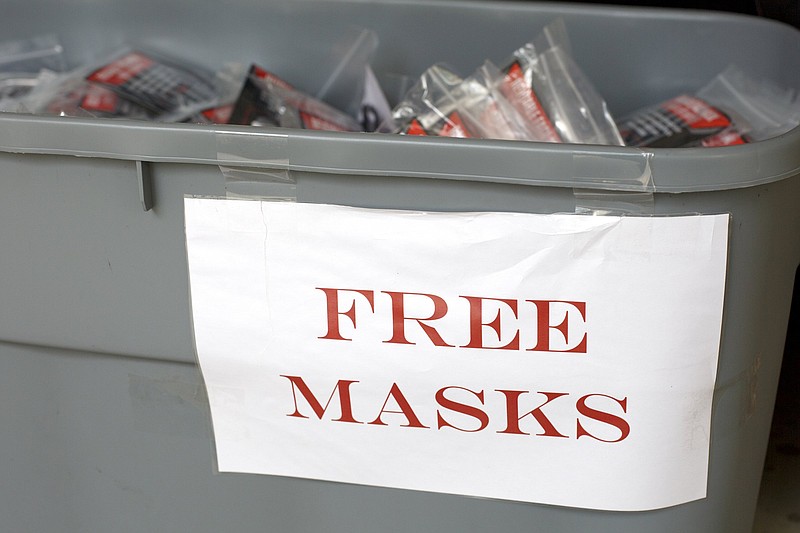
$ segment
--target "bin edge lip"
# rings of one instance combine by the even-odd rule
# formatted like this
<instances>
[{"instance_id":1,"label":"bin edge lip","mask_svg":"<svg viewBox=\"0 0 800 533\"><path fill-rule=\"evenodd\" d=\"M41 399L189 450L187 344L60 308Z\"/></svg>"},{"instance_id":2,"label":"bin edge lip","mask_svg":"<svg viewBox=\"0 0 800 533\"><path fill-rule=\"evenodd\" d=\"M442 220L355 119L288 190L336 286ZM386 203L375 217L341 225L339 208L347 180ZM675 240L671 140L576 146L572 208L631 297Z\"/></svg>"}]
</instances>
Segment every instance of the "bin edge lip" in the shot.
<instances>
[{"instance_id":1,"label":"bin edge lip","mask_svg":"<svg viewBox=\"0 0 800 533\"><path fill-rule=\"evenodd\" d=\"M644 149L627 147L431 137L427 138L387 134L350 133L237 126L156 123L116 119L110 120L3 113L0 117L0 153L54 155L150 162L216 165L255 169L278 169L336 175L379 176L478 181L536 186L609 190L645 190L668 193L704 192L751 187L778 181L800 174L800 127L775 138L746 145L710 148ZM486 153L523 167L543 156L560 171L546 176L516 172L494 172L499 166L485 163ZM569 175L569 169L575 169L576 159L591 156L599 163L615 166L627 165L626 176ZM686 173L697 170L713 179L694 184ZM430 164L422 168L410 168L409 161L417 162L427 157ZM649 172L652 178L649 182L636 179L637 172ZM451 169L449 163L460 159L467 161ZM320 148L333 156L319 158ZM484 165L469 165L484 160Z\"/></svg>"}]
</instances>

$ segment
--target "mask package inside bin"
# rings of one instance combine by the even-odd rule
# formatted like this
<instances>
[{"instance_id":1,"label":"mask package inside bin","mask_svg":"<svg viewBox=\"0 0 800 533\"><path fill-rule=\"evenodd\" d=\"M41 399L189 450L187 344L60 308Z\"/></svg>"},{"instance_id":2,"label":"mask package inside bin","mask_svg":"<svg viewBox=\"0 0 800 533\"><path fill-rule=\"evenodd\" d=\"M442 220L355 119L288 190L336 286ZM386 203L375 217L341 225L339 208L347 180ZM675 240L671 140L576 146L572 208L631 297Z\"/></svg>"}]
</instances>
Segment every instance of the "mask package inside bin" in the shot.
<instances>
[{"instance_id":1,"label":"mask package inside bin","mask_svg":"<svg viewBox=\"0 0 800 533\"><path fill-rule=\"evenodd\" d=\"M422 135L646 147L724 146L761 140L780 135L800 124L800 104L794 90L779 87L767 80L756 79L732 64L705 86L627 115L617 126L603 98L574 59L564 20L559 18L547 24L537 36L508 55L498 66L487 60L465 78L444 63L435 63L421 74L409 90L400 92L400 103L392 109L369 65L378 47L377 33L363 28L351 28L329 50L331 71L317 92L301 90L280 77L254 64L227 63L215 73L149 46L128 45L101 59L65 73L64 51L57 37L49 35L0 43L0 111L27 112L77 116L207 124L231 124L338 131L362 131Z\"/></svg>"},{"instance_id":2,"label":"mask package inside bin","mask_svg":"<svg viewBox=\"0 0 800 533\"><path fill-rule=\"evenodd\" d=\"M204 103L217 101L218 95L211 73L160 53L134 48L120 50L111 59L91 69L85 76L85 80L108 88L127 100L131 101L153 112L155 116L176 114L182 109L192 108Z\"/></svg>"},{"instance_id":3,"label":"mask package inside bin","mask_svg":"<svg viewBox=\"0 0 800 533\"><path fill-rule=\"evenodd\" d=\"M85 81L77 78L62 77L53 81L43 92L34 94L28 102L39 101L34 108L35 112L67 116L106 118L124 118L144 120L151 120L155 117L151 111L122 97L113 91L101 85Z\"/></svg>"},{"instance_id":4,"label":"mask package inside bin","mask_svg":"<svg viewBox=\"0 0 800 533\"><path fill-rule=\"evenodd\" d=\"M487 61L464 81L451 69L438 65L427 69L393 112L394 129L397 133L543 141L622 145L622 139L604 101L572 58L563 20L558 19L548 25L536 39L515 51L502 69Z\"/></svg>"},{"instance_id":5,"label":"mask package inside bin","mask_svg":"<svg viewBox=\"0 0 800 533\"><path fill-rule=\"evenodd\" d=\"M659 104L636 111L621 121L621 132L628 146L659 147L728 146L762 140L781 134L800 124L800 105L794 90L780 87L766 79L755 80L735 65L731 65L694 94L682 94Z\"/></svg>"},{"instance_id":6,"label":"mask package inside bin","mask_svg":"<svg viewBox=\"0 0 800 533\"><path fill-rule=\"evenodd\" d=\"M361 127L353 118L315 98L296 89L279 77L253 64L250 70L229 119L229 123L267 127L283 127L316 130L343 131L360 131Z\"/></svg>"}]
</instances>

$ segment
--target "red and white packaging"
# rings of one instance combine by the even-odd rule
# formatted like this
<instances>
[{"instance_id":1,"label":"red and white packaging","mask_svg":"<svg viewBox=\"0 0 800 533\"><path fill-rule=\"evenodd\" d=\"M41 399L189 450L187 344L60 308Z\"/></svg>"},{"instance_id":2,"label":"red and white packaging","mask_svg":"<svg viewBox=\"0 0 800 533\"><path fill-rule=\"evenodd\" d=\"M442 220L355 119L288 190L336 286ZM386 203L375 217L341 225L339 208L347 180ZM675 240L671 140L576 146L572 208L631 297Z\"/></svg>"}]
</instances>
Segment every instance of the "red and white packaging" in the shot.
<instances>
[{"instance_id":1,"label":"red and white packaging","mask_svg":"<svg viewBox=\"0 0 800 533\"><path fill-rule=\"evenodd\" d=\"M279 127L335 131L361 131L361 127L354 118L296 89L290 84L278 76L254 64L250 70L233 108L229 120L230 124Z\"/></svg>"},{"instance_id":2,"label":"red and white packaging","mask_svg":"<svg viewBox=\"0 0 800 533\"><path fill-rule=\"evenodd\" d=\"M428 69L393 112L397 132L441 135L455 130L451 126L453 113L460 117L466 137L554 142L622 145L622 139L604 101L577 64L571 58L563 20L558 19L546 27L533 43L528 43L515 51L501 70L488 61L464 81L450 69L437 64Z\"/></svg>"},{"instance_id":3,"label":"red and white packaging","mask_svg":"<svg viewBox=\"0 0 800 533\"><path fill-rule=\"evenodd\" d=\"M766 139L786 132L800 124L800 103L794 90L778 86L769 80L755 78L734 65L730 65L694 94L683 94L654 106L634 112L621 123L621 131L627 144L634 146L665 147L717 147L738 145Z\"/></svg>"},{"instance_id":4,"label":"red and white packaging","mask_svg":"<svg viewBox=\"0 0 800 533\"><path fill-rule=\"evenodd\" d=\"M113 91L123 98L151 111L154 116L174 116L184 109L195 108L200 105L208 105L218 99L213 74L186 62L159 52L134 48L125 48L112 55L110 59L88 69L84 77L86 81L100 85Z\"/></svg>"},{"instance_id":5,"label":"red and white packaging","mask_svg":"<svg viewBox=\"0 0 800 533\"><path fill-rule=\"evenodd\" d=\"M126 99L102 85L96 84L71 75L55 77L33 91L25 100L24 105L30 112L77 117L108 118L123 118L139 120L154 120L153 112Z\"/></svg>"},{"instance_id":6,"label":"red and white packaging","mask_svg":"<svg viewBox=\"0 0 800 533\"><path fill-rule=\"evenodd\" d=\"M519 52L510 63L503 70L503 78L500 87L502 93L519 113L525 118L530 126L536 133L536 140L547 142L561 142L561 138L533 88L533 75L529 62Z\"/></svg>"},{"instance_id":7,"label":"red and white packaging","mask_svg":"<svg viewBox=\"0 0 800 533\"><path fill-rule=\"evenodd\" d=\"M462 90L463 79L447 66L439 64L428 68L420 77L417 82L406 94L402 102L393 109L392 116L397 133L413 135L465 138L479 136L469 129L459 109L458 99L463 96L458 93Z\"/></svg>"},{"instance_id":8,"label":"red and white packaging","mask_svg":"<svg viewBox=\"0 0 800 533\"><path fill-rule=\"evenodd\" d=\"M671 99L656 106L638 111L620 123L621 134L627 145L645 147L677 147L702 143L703 140L732 127L733 123L729 116L706 101L695 96L684 94Z\"/></svg>"}]
</instances>

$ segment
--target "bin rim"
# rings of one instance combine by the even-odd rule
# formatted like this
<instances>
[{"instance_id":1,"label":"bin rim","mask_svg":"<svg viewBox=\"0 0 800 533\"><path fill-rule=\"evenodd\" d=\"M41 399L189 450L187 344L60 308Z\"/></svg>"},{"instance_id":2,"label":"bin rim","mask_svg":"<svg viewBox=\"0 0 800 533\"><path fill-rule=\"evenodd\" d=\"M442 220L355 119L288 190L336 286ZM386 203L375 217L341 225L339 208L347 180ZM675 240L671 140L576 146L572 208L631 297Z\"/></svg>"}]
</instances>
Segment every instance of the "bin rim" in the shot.
<instances>
[{"instance_id":1,"label":"bin rim","mask_svg":"<svg viewBox=\"0 0 800 533\"><path fill-rule=\"evenodd\" d=\"M627 147L407 136L388 134L349 133L238 126L214 126L9 114L0 116L0 153L59 155L137 161L215 165L239 168L298 171L325 174L364 176L390 176L608 190L644 190L669 193L713 191L750 187L778 181L800 174L800 127L772 139L738 146L707 148L642 149Z\"/></svg>"}]
</instances>

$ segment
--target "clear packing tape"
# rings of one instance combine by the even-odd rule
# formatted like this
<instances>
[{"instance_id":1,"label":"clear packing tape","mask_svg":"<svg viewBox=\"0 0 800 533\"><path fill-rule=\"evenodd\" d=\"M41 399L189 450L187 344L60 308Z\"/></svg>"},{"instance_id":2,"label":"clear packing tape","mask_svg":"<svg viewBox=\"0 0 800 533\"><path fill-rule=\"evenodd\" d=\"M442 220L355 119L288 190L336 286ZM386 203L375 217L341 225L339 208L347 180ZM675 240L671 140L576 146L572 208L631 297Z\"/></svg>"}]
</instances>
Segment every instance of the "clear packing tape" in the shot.
<instances>
[{"instance_id":1,"label":"clear packing tape","mask_svg":"<svg viewBox=\"0 0 800 533\"><path fill-rule=\"evenodd\" d=\"M289 166L288 134L261 132L255 135L250 131L238 133L218 130L215 134L219 166L225 181L225 192L227 198L247 198L276 201L297 201L296 183L290 172Z\"/></svg>"},{"instance_id":2,"label":"clear packing tape","mask_svg":"<svg viewBox=\"0 0 800 533\"><path fill-rule=\"evenodd\" d=\"M584 188L576 188L574 190L575 204L575 214L604 215L654 215L654 196L655 186L652 168L653 153L641 151L643 161L642 172L638 180L620 181L619 185L624 186L624 190L603 190Z\"/></svg>"},{"instance_id":3,"label":"clear packing tape","mask_svg":"<svg viewBox=\"0 0 800 533\"><path fill-rule=\"evenodd\" d=\"M292 202L297 200L297 193L296 182L292 177L289 170L275 170L242 168L219 166L225 178L225 189L227 198L245 198L272 201L287 201Z\"/></svg>"}]
</instances>

